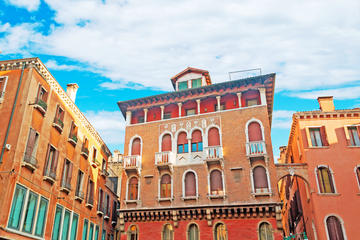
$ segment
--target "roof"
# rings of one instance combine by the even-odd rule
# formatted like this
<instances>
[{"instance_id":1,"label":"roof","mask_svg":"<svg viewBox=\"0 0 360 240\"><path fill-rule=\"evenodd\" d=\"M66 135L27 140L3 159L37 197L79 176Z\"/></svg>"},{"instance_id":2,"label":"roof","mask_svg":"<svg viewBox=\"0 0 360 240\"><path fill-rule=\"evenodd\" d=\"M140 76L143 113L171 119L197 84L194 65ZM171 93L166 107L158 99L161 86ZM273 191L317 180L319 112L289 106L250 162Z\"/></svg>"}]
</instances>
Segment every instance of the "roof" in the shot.
<instances>
[{"instance_id":1,"label":"roof","mask_svg":"<svg viewBox=\"0 0 360 240\"><path fill-rule=\"evenodd\" d=\"M208 71L200 69L189 67L185 69L171 78L172 86L173 84L174 89L176 89L176 81L181 77L187 74L192 72L194 73L198 73L203 75L204 77L205 75L207 85L210 85L211 83L211 81L210 76Z\"/></svg>"}]
</instances>

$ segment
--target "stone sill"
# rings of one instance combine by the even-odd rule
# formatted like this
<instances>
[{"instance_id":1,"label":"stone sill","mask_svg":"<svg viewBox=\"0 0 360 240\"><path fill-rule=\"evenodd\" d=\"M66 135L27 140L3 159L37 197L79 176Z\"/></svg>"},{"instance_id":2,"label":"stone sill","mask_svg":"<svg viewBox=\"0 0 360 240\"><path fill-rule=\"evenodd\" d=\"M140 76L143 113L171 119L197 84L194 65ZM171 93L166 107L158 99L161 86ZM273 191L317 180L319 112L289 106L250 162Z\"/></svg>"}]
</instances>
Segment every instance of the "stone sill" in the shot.
<instances>
[{"instance_id":1,"label":"stone sill","mask_svg":"<svg viewBox=\"0 0 360 240\"><path fill-rule=\"evenodd\" d=\"M341 196L341 194L339 193L317 193L318 196Z\"/></svg>"}]
</instances>

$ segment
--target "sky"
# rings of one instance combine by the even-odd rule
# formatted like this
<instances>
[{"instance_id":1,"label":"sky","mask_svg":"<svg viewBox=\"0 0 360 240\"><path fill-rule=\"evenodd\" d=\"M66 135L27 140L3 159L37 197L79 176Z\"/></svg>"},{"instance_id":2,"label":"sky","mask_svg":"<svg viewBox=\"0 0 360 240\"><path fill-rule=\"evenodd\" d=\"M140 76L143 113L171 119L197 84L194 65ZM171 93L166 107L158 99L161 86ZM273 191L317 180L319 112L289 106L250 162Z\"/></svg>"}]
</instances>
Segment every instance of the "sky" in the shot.
<instances>
[{"instance_id":1,"label":"sky","mask_svg":"<svg viewBox=\"0 0 360 240\"><path fill-rule=\"evenodd\" d=\"M208 70L213 82L229 81L229 72L255 68L261 68L263 74L276 72L272 137L274 158L278 158L280 146L287 145L292 115L295 111L319 110L316 97L333 95L336 109L360 107L360 0L307 0L299 1L277 0L236 0L232 1L192 0L177 1L167 0L0 0L0 60L30 57L39 57L63 88L69 83L77 83L80 87L77 94L76 104L98 131L111 150L118 149L123 152L125 122L117 106L116 102L173 91L170 78L189 66Z\"/></svg>"}]
</instances>

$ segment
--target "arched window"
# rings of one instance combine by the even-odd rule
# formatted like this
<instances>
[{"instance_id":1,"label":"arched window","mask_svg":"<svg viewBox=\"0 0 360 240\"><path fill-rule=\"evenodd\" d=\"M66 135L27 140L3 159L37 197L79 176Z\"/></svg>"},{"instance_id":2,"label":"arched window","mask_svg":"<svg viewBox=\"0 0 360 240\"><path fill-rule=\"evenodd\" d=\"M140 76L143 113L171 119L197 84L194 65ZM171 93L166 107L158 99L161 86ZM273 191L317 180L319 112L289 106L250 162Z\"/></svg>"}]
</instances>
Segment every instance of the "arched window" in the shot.
<instances>
[{"instance_id":1,"label":"arched window","mask_svg":"<svg viewBox=\"0 0 360 240\"><path fill-rule=\"evenodd\" d=\"M189 197L196 196L197 189L196 188L196 177L194 173L192 172L187 172L185 176L185 193L185 197Z\"/></svg>"},{"instance_id":2,"label":"arched window","mask_svg":"<svg viewBox=\"0 0 360 240\"><path fill-rule=\"evenodd\" d=\"M135 138L132 142L131 155L140 155L141 151L141 142L140 138Z\"/></svg>"},{"instance_id":3,"label":"arched window","mask_svg":"<svg viewBox=\"0 0 360 240\"><path fill-rule=\"evenodd\" d=\"M262 132L260 124L257 122L251 122L248 126L248 134L249 140L250 142L255 141L259 141L263 140L262 137Z\"/></svg>"},{"instance_id":4,"label":"arched window","mask_svg":"<svg viewBox=\"0 0 360 240\"><path fill-rule=\"evenodd\" d=\"M162 240L173 240L173 228L171 224L165 224L163 230L162 236Z\"/></svg>"},{"instance_id":5,"label":"arched window","mask_svg":"<svg viewBox=\"0 0 360 240\"><path fill-rule=\"evenodd\" d=\"M222 175L221 171L217 170L212 170L210 174L210 187L211 195L223 195L223 186Z\"/></svg>"},{"instance_id":6,"label":"arched window","mask_svg":"<svg viewBox=\"0 0 360 240\"><path fill-rule=\"evenodd\" d=\"M187 134L185 132L181 132L178 136L177 142L178 150L177 152L180 153L188 153L189 149L188 151L188 145Z\"/></svg>"},{"instance_id":7,"label":"arched window","mask_svg":"<svg viewBox=\"0 0 360 240\"><path fill-rule=\"evenodd\" d=\"M138 179L135 177L133 177L129 179L128 186L128 200L138 200Z\"/></svg>"},{"instance_id":8,"label":"arched window","mask_svg":"<svg viewBox=\"0 0 360 240\"><path fill-rule=\"evenodd\" d=\"M208 134L208 146L220 146L220 139L219 130L217 128L213 127L209 129Z\"/></svg>"},{"instance_id":9,"label":"arched window","mask_svg":"<svg viewBox=\"0 0 360 240\"><path fill-rule=\"evenodd\" d=\"M223 223L219 223L217 224L216 225L214 231L214 239L217 240L227 240L227 233L225 225Z\"/></svg>"},{"instance_id":10,"label":"arched window","mask_svg":"<svg viewBox=\"0 0 360 240\"><path fill-rule=\"evenodd\" d=\"M137 227L135 226L137 225L132 225L128 228L127 239L128 240L138 240L139 236Z\"/></svg>"},{"instance_id":11,"label":"arched window","mask_svg":"<svg viewBox=\"0 0 360 240\"><path fill-rule=\"evenodd\" d=\"M319 167L317 170L317 174L319 186L320 193L335 193L335 190L333 182L331 173L328 167Z\"/></svg>"},{"instance_id":12,"label":"arched window","mask_svg":"<svg viewBox=\"0 0 360 240\"><path fill-rule=\"evenodd\" d=\"M200 130L196 130L192 132L191 146L191 150L192 152L196 152L203 151L203 147L202 134Z\"/></svg>"},{"instance_id":13,"label":"arched window","mask_svg":"<svg viewBox=\"0 0 360 240\"><path fill-rule=\"evenodd\" d=\"M170 198L171 196L171 176L168 174L166 174L162 176L160 182L160 197L163 198Z\"/></svg>"},{"instance_id":14,"label":"arched window","mask_svg":"<svg viewBox=\"0 0 360 240\"><path fill-rule=\"evenodd\" d=\"M258 193L264 192L268 192L268 185L266 169L265 168L261 166L258 166L253 169L253 176L255 192Z\"/></svg>"},{"instance_id":15,"label":"arched window","mask_svg":"<svg viewBox=\"0 0 360 240\"><path fill-rule=\"evenodd\" d=\"M171 135L169 134L165 134L162 138L162 146L161 151L163 152L172 151L172 144Z\"/></svg>"},{"instance_id":16,"label":"arched window","mask_svg":"<svg viewBox=\"0 0 360 240\"><path fill-rule=\"evenodd\" d=\"M199 230L197 225L195 224L191 224L188 229L188 236L187 240L197 240L201 239L199 237Z\"/></svg>"},{"instance_id":17,"label":"arched window","mask_svg":"<svg viewBox=\"0 0 360 240\"><path fill-rule=\"evenodd\" d=\"M273 237L271 225L268 223L264 222L260 224L259 229L259 240L273 240Z\"/></svg>"},{"instance_id":18,"label":"arched window","mask_svg":"<svg viewBox=\"0 0 360 240\"><path fill-rule=\"evenodd\" d=\"M327 231L328 229L329 240L345 240L343 231L342 226L338 218L334 216L330 216L326 219Z\"/></svg>"}]
</instances>

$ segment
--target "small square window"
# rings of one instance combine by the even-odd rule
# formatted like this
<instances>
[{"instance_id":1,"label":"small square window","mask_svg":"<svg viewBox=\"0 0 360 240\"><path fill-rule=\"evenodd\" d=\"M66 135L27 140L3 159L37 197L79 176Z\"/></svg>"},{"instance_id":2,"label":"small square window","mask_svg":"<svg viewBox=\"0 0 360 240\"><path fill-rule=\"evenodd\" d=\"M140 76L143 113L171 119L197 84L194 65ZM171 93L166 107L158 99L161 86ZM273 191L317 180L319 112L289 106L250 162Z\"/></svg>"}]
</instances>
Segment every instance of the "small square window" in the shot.
<instances>
[{"instance_id":1,"label":"small square window","mask_svg":"<svg viewBox=\"0 0 360 240\"><path fill-rule=\"evenodd\" d=\"M186 112L186 116L196 115L194 114L196 114L196 110L194 109L187 109Z\"/></svg>"},{"instance_id":2,"label":"small square window","mask_svg":"<svg viewBox=\"0 0 360 240\"><path fill-rule=\"evenodd\" d=\"M188 88L188 82L186 81L182 82L179 82L178 85L178 90L183 90Z\"/></svg>"},{"instance_id":3,"label":"small square window","mask_svg":"<svg viewBox=\"0 0 360 240\"><path fill-rule=\"evenodd\" d=\"M252 106L258 105L258 99L254 98L255 99L246 99L246 105L247 107Z\"/></svg>"},{"instance_id":4,"label":"small square window","mask_svg":"<svg viewBox=\"0 0 360 240\"><path fill-rule=\"evenodd\" d=\"M193 79L191 82L192 84L192 88L202 87L201 86L201 78L197 79Z\"/></svg>"},{"instance_id":5,"label":"small square window","mask_svg":"<svg viewBox=\"0 0 360 240\"><path fill-rule=\"evenodd\" d=\"M309 130L311 141L313 147L319 147L323 146L321 137L320 128L310 128Z\"/></svg>"}]
</instances>

